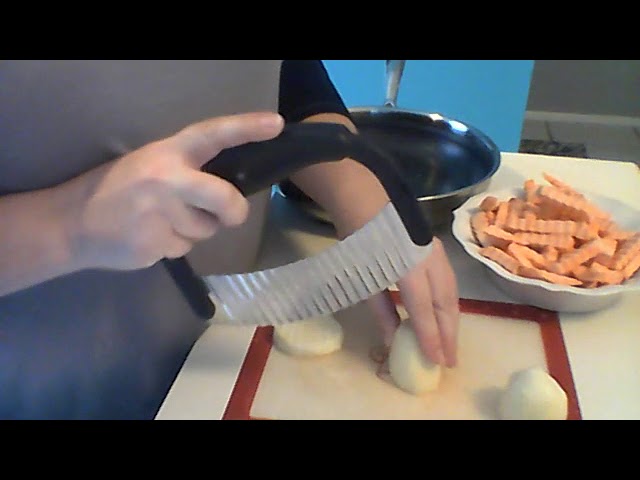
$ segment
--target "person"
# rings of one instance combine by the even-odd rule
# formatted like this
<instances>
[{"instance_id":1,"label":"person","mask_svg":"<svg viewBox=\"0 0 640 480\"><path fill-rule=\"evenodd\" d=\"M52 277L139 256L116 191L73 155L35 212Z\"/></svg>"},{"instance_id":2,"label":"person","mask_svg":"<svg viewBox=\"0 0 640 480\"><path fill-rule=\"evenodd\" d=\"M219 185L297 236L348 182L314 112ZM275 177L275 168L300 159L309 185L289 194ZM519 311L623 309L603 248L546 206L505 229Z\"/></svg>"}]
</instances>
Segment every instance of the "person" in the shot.
<instances>
[{"instance_id":1,"label":"person","mask_svg":"<svg viewBox=\"0 0 640 480\"><path fill-rule=\"evenodd\" d=\"M246 198L231 184L199 169L226 147L276 138L286 122L337 122L357 131L321 60L91 61L9 61L0 62L0 375L0 419L153 419L192 346L208 325L193 313L159 260L187 255L201 274L249 270L254 259L268 202L267 192ZM398 286L425 355L451 368L457 363L458 297L455 276L441 242L436 237L431 254L400 281ZM344 237L369 221L389 199L374 175L356 161L348 159L315 165L295 173L290 180L332 215L339 236ZM368 300L384 341L389 343L400 319L386 291Z\"/></svg>"}]
</instances>

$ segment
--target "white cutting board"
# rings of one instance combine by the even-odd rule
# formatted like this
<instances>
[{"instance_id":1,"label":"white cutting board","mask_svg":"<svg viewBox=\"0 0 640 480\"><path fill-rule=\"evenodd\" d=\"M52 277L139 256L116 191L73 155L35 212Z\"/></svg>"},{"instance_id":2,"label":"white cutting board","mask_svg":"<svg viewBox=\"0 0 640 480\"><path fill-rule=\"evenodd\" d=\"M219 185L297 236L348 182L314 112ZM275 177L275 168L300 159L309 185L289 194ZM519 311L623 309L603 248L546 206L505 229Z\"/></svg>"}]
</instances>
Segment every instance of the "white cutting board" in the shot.
<instances>
[{"instance_id":1,"label":"white cutting board","mask_svg":"<svg viewBox=\"0 0 640 480\"><path fill-rule=\"evenodd\" d=\"M291 357L271 347L250 411L252 418L313 420L317 419L348 420L387 419L497 419L497 399L505 387L511 374L520 369L537 366L548 370L540 325L533 321L463 313L461 319L459 342L459 367L445 371L439 390L419 397L401 391L389 381L376 376L377 365L370 357L371 348L381 345L377 327L369 316L366 305L362 304L339 313L335 318L343 325L345 336L343 349L327 356L310 358Z\"/></svg>"}]
</instances>

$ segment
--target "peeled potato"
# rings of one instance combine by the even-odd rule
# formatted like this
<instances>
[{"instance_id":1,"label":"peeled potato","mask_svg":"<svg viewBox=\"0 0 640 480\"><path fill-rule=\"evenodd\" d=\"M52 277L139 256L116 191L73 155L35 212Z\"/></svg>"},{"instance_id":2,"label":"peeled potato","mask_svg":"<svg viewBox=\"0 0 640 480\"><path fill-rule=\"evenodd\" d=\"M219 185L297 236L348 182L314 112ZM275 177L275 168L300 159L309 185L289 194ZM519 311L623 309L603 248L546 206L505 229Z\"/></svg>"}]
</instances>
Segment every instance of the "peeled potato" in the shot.
<instances>
[{"instance_id":1,"label":"peeled potato","mask_svg":"<svg viewBox=\"0 0 640 480\"><path fill-rule=\"evenodd\" d=\"M313 356L326 355L341 349L342 347L344 335L342 325L331 316L324 316L322 317L316 317L296 322L283 325L279 325L274 328L273 342L275 347L283 353L294 356Z\"/></svg>"},{"instance_id":2,"label":"peeled potato","mask_svg":"<svg viewBox=\"0 0 640 480\"><path fill-rule=\"evenodd\" d=\"M396 331L389 353L388 361L389 371L392 379L397 386L410 394L417 395L436 390L439 386L441 375L441 366L434 363L424 356L418 343L417 338L409 321L403 321Z\"/></svg>"},{"instance_id":3,"label":"peeled potato","mask_svg":"<svg viewBox=\"0 0 640 480\"><path fill-rule=\"evenodd\" d=\"M568 413L568 399L566 393L552 376L541 368L533 367L528 369L520 370L512 374L506 389L501 396L499 404L499 415L504 420L566 420Z\"/></svg>"}]
</instances>

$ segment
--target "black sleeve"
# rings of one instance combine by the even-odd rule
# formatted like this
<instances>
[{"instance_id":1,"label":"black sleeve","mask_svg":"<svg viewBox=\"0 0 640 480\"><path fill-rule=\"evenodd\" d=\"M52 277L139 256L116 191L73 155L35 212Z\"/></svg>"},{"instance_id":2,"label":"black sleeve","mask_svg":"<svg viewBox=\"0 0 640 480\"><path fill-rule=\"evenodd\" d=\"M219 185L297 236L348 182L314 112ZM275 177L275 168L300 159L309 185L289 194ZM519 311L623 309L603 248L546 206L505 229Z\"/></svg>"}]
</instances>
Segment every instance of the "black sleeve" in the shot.
<instances>
[{"instance_id":1,"label":"black sleeve","mask_svg":"<svg viewBox=\"0 0 640 480\"><path fill-rule=\"evenodd\" d=\"M310 116L321 113L338 113L350 118L349 112L321 60L283 60L281 69L279 99L279 112L284 118L287 123L298 122Z\"/></svg>"}]
</instances>

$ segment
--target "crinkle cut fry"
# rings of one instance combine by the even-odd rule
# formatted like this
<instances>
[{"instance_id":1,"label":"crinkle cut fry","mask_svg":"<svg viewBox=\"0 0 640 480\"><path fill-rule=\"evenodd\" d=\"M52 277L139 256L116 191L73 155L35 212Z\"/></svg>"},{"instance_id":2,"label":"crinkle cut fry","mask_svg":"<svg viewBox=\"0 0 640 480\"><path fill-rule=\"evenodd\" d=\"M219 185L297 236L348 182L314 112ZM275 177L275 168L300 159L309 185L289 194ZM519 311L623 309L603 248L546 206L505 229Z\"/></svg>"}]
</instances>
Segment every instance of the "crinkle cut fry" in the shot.
<instances>
[{"instance_id":1,"label":"crinkle cut fry","mask_svg":"<svg viewBox=\"0 0 640 480\"><path fill-rule=\"evenodd\" d=\"M604 229L600 229L599 234L604 238L609 238L618 241L622 241L627 240L634 236L636 232L622 230L616 224L612 222L613 223Z\"/></svg>"},{"instance_id":2,"label":"crinkle cut fry","mask_svg":"<svg viewBox=\"0 0 640 480\"><path fill-rule=\"evenodd\" d=\"M497 209L495 221L495 225L499 227L503 227L506 223L509 215L509 206L508 202L501 202Z\"/></svg>"},{"instance_id":3,"label":"crinkle cut fry","mask_svg":"<svg viewBox=\"0 0 640 480\"><path fill-rule=\"evenodd\" d=\"M517 247L527 248L512 242L508 245L507 249L507 253L513 257L524 267L528 267L533 268L534 266L527 256Z\"/></svg>"},{"instance_id":4,"label":"crinkle cut fry","mask_svg":"<svg viewBox=\"0 0 640 480\"><path fill-rule=\"evenodd\" d=\"M558 251L555 247L551 246L545 246L542 250L542 255L544 258L546 262L553 262L557 261L559 257L559 253Z\"/></svg>"},{"instance_id":5,"label":"crinkle cut fry","mask_svg":"<svg viewBox=\"0 0 640 480\"><path fill-rule=\"evenodd\" d=\"M532 215L526 215L522 217L509 216L505 228L512 232L525 232L570 235L583 240L590 240L598 237L598 229L597 225L584 222L578 222L571 220L549 220L539 219Z\"/></svg>"},{"instance_id":6,"label":"crinkle cut fry","mask_svg":"<svg viewBox=\"0 0 640 480\"><path fill-rule=\"evenodd\" d=\"M495 247L488 247L480 249L479 253L489 259L494 261L510 272L517 275L520 269L520 265L517 260L512 257L508 254L501 250Z\"/></svg>"},{"instance_id":7,"label":"crinkle cut fry","mask_svg":"<svg viewBox=\"0 0 640 480\"><path fill-rule=\"evenodd\" d=\"M624 278L627 280L631 278L640 268L640 253L637 253L633 259L624 267L623 272Z\"/></svg>"},{"instance_id":8,"label":"crinkle cut fry","mask_svg":"<svg viewBox=\"0 0 640 480\"><path fill-rule=\"evenodd\" d=\"M605 247L602 239L596 239L585 244L576 250L565 254L561 257L558 263L553 264L552 269L553 272L559 274L564 275L570 272L575 268L594 258L599 254L604 253Z\"/></svg>"},{"instance_id":9,"label":"crinkle cut fry","mask_svg":"<svg viewBox=\"0 0 640 480\"><path fill-rule=\"evenodd\" d=\"M547 172L543 172L543 177L548 183L566 193L569 195L574 196L578 198L584 198L584 196L573 188L572 186L566 183L551 175Z\"/></svg>"},{"instance_id":10,"label":"crinkle cut fry","mask_svg":"<svg viewBox=\"0 0 640 480\"><path fill-rule=\"evenodd\" d=\"M524 267L520 269L520 274L525 277L535 279L544 280L548 282L560 285L577 286L583 285L581 281L575 278L557 274L544 270L540 269Z\"/></svg>"},{"instance_id":11,"label":"crinkle cut fry","mask_svg":"<svg viewBox=\"0 0 640 480\"><path fill-rule=\"evenodd\" d=\"M541 234L526 232L518 232L513 235L515 243L542 248L549 246L559 249L565 250L569 250L573 249L575 242L572 236L568 235L554 234Z\"/></svg>"},{"instance_id":12,"label":"crinkle cut fry","mask_svg":"<svg viewBox=\"0 0 640 480\"><path fill-rule=\"evenodd\" d=\"M474 236L480 245L484 247L489 246L489 240L484 232L486 228L490 226L490 222L485 211L479 211L472 216L471 221L471 229Z\"/></svg>"},{"instance_id":13,"label":"crinkle cut fry","mask_svg":"<svg viewBox=\"0 0 640 480\"><path fill-rule=\"evenodd\" d=\"M538 192L539 187L533 179L529 179L524 182L523 189L524 189L526 202L532 204L537 204L539 199Z\"/></svg>"},{"instance_id":14,"label":"crinkle cut fry","mask_svg":"<svg viewBox=\"0 0 640 480\"><path fill-rule=\"evenodd\" d=\"M623 241L619 247L618 251L615 254L612 261L612 269L617 270L623 270L640 250L640 231L627 240Z\"/></svg>"},{"instance_id":15,"label":"crinkle cut fry","mask_svg":"<svg viewBox=\"0 0 640 480\"><path fill-rule=\"evenodd\" d=\"M500 203L498 199L496 197L492 196L488 196L484 198L479 207L482 211L487 212L491 212L495 211L498 207Z\"/></svg>"},{"instance_id":16,"label":"crinkle cut fry","mask_svg":"<svg viewBox=\"0 0 640 480\"><path fill-rule=\"evenodd\" d=\"M494 225L489 225L491 226L486 227L483 232L487 239L489 246L494 246L501 249L506 250L509 244L514 241L512 234Z\"/></svg>"},{"instance_id":17,"label":"crinkle cut fry","mask_svg":"<svg viewBox=\"0 0 640 480\"><path fill-rule=\"evenodd\" d=\"M548 263L542 255L529 247L515 243L511 243L508 248L508 252L515 258L518 259L523 266L538 268L547 269Z\"/></svg>"},{"instance_id":18,"label":"crinkle cut fry","mask_svg":"<svg viewBox=\"0 0 640 480\"><path fill-rule=\"evenodd\" d=\"M553 187L545 187L540 188L540 198L541 216L546 220L552 220L550 219L561 220L591 221L591 216L589 212L582 208L579 201L561 192Z\"/></svg>"},{"instance_id":19,"label":"crinkle cut fry","mask_svg":"<svg viewBox=\"0 0 640 480\"><path fill-rule=\"evenodd\" d=\"M543 198L564 205L566 210L581 213L587 216L584 220L597 221L610 219L610 215L599 208L585 198L577 198L565 193L556 187L543 186L540 189L539 195ZM580 218L575 219L580 220Z\"/></svg>"},{"instance_id":20,"label":"crinkle cut fry","mask_svg":"<svg viewBox=\"0 0 640 480\"><path fill-rule=\"evenodd\" d=\"M589 267L581 265L573 269L572 274L578 279L582 281L585 285L591 283L597 283L601 285L609 285L620 284L624 279L622 272L611 270L594 261Z\"/></svg>"},{"instance_id":21,"label":"crinkle cut fry","mask_svg":"<svg viewBox=\"0 0 640 480\"><path fill-rule=\"evenodd\" d=\"M621 284L624 280L624 272L609 269L602 265L594 261L589 268L593 272L596 274L595 280L603 284L612 285Z\"/></svg>"}]
</instances>

